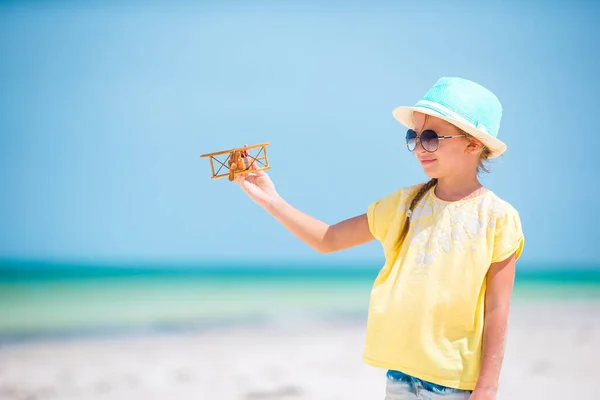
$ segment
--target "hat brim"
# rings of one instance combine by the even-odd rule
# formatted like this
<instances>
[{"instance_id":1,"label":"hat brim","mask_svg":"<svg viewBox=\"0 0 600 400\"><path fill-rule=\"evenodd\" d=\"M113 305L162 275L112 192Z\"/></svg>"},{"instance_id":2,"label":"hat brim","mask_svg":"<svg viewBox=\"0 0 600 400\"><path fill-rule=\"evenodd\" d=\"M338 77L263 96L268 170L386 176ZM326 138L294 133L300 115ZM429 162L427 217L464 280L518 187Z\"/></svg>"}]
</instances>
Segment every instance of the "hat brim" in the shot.
<instances>
[{"instance_id":1,"label":"hat brim","mask_svg":"<svg viewBox=\"0 0 600 400\"><path fill-rule=\"evenodd\" d=\"M418 112L442 119L452 124L478 139L489 148L491 153L489 158L496 158L505 152L507 148L507 145L498 139L478 129L474 126L466 122L461 121L454 118L446 116L432 109L416 106L399 106L393 110L392 114L395 119L408 128L414 129L414 121L413 116L414 112Z\"/></svg>"}]
</instances>

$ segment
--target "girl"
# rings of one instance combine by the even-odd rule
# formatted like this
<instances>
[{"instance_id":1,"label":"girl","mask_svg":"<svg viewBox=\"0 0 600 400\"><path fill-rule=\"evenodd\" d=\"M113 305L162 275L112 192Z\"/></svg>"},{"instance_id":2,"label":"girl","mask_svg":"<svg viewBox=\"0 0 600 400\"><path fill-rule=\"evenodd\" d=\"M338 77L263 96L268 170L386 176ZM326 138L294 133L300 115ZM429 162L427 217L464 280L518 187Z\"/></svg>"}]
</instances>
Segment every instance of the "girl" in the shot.
<instances>
[{"instance_id":1,"label":"girl","mask_svg":"<svg viewBox=\"0 0 600 400\"><path fill-rule=\"evenodd\" d=\"M504 352L510 296L512 291L516 261L522 252L524 240L519 214L513 207L479 182L477 175L486 160L497 157L506 150L506 145L497 138L502 111L501 104L494 94L477 83L460 78L440 78L414 107L397 107L392 115L407 128L406 143L430 180L425 183L399 189L372 203L362 215L329 225L294 208L278 194L273 183L264 171L238 176L236 181L249 196L300 239L321 253L339 251L374 240L381 242L386 260L372 287L363 360L370 365L387 369L386 400L415 399L454 399L495 400Z\"/></svg>"}]
</instances>

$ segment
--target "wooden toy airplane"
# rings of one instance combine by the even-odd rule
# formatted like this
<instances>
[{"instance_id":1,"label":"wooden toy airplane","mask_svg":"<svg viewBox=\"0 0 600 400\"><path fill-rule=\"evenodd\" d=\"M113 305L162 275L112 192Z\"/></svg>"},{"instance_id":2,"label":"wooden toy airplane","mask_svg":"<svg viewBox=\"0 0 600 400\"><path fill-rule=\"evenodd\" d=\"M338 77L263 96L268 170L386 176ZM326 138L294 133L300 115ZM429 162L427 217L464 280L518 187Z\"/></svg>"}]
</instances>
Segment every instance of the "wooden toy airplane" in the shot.
<instances>
[{"instance_id":1,"label":"wooden toy airplane","mask_svg":"<svg viewBox=\"0 0 600 400\"><path fill-rule=\"evenodd\" d=\"M209 157L212 174L211 180L217 179L228 176L229 181L233 181L236 175L258 171L271 169L269 163L267 156L266 147L271 144L268 142L238 148L200 155L201 158ZM254 156L250 155L249 150L254 150L258 148L258 153ZM221 165L216 172L213 160ZM223 161L219 160L217 156L228 155ZM219 174L224 167L228 171ZM251 166L254 161L256 168L251 169ZM258 164L263 165L260 168Z\"/></svg>"}]
</instances>

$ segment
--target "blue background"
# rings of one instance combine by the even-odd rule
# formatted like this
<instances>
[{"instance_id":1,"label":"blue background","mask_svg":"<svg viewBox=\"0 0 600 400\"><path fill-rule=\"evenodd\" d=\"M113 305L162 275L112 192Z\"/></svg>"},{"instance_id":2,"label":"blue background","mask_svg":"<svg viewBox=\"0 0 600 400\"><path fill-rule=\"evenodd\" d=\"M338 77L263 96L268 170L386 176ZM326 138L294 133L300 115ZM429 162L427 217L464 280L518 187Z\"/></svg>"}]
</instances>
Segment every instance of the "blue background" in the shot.
<instances>
[{"instance_id":1,"label":"blue background","mask_svg":"<svg viewBox=\"0 0 600 400\"><path fill-rule=\"evenodd\" d=\"M200 154L269 141L270 174L282 196L299 209L331 224L364 212L370 203L402 186L426 180L424 173L402 142L405 129L391 117L396 105L415 103L440 76L463 76L485 85L497 94L505 107L499 137L509 145L507 154L492 164L492 174L482 176L483 182L520 211L526 238L523 267L582 264L598 269L600 254L595 235L600 218L595 124L600 83L597 75L599 32L595 25L600 14L593 2L366 2L362 3L274 2L150 2L2 2L0 16L0 259L76 260L86 262L191 262L210 259L381 260L380 246L375 242L337 254L320 255L290 234L231 182L210 180L209 160L199 158Z\"/></svg>"}]
</instances>

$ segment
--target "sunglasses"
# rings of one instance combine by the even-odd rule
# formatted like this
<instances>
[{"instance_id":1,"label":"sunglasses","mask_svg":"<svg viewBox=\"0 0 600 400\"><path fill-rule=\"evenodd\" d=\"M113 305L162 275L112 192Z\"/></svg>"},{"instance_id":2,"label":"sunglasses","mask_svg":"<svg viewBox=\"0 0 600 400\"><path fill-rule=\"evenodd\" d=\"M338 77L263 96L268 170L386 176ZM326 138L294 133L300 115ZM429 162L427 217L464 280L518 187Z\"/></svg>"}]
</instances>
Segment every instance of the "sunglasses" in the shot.
<instances>
[{"instance_id":1,"label":"sunglasses","mask_svg":"<svg viewBox=\"0 0 600 400\"><path fill-rule=\"evenodd\" d=\"M416 130L409 129L406 134L406 144L410 152L415 151L417 140L420 142L421 146L425 151L430 152L435 152L439 147L439 141L443 139L447 139L464 136L466 135L442 136L438 135L435 131L431 130L425 130L421 132L421 135L417 135Z\"/></svg>"}]
</instances>

